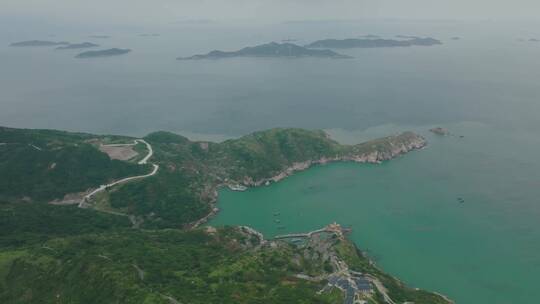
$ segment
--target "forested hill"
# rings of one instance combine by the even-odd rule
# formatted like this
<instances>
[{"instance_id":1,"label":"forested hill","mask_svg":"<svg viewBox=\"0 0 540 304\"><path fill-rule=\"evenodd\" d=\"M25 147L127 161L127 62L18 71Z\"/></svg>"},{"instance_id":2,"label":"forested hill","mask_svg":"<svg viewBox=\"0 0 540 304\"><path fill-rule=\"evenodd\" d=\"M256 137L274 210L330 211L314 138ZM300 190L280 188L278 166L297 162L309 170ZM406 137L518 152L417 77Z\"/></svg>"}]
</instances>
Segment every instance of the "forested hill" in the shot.
<instances>
[{"instance_id":1,"label":"forested hill","mask_svg":"<svg viewBox=\"0 0 540 304\"><path fill-rule=\"evenodd\" d=\"M391 159L425 145L425 140L416 134L408 132L355 145L342 145L328 137L324 131L298 129L282 129L278 128L253 133L240 138L218 143L191 141L183 136L167 132L155 132L145 137L146 141L152 145L154 152L150 162L158 165L160 169L155 176L115 186L96 197L91 203L94 207L136 216L139 222L148 227L180 227L199 220L210 213L217 198L218 186L235 185L255 186L278 181L298 170L302 170L316 164L335 161L379 162ZM139 165L134 162L113 160L99 149L104 144L133 142L133 138L120 136L109 136L48 130L35 130L0 128L0 199L11 201L27 201L48 202L72 195L80 198L83 194L104 184L127 177L147 174L151 170L150 165Z\"/></svg>"},{"instance_id":2,"label":"forested hill","mask_svg":"<svg viewBox=\"0 0 540 304\"><path fill-rule=\"evenodd\" d=\"M118 136L106 136L45 130L27 130L0 128L0 291L0 303L16 304L50 303L164 303L349 303L354 297L372 304L385 304L389 298L396 303L446 304L451 302L436 294L408 287L379 269L348 240L341 228L306 235L302 241L267 240L249 227L209 227L194 229L191 223L205 217L213 208L219 186L240 184L252 186L273 182L312 165L335 161L381 162L425 146L423 137L408 132L352 146L342 145L331 139L323 132L298 129L275 129L259 132L221 143L195 142L176 134L165 132L152 133L145 138L154 151L148 165L140 165L134 160L113 160L99 149L134 142L133 138ZM111 187L88 202L90 209L45 203L73 191L82 191L119 178L148 173L150 165L159 166L158 174Z\"/></svg>"},{"instance_id":3,"label":"forested hill","mask_svg":"<svg viewBox=\"0 0 540 304\"><path fill-rule=\"evenodd\" d=\"M379 270L349 241L330 233L327 237L314 237L301 244L293 244L282 241L263 240L249 228L238 227L210 228L191 230L146 230L130 229L127 218L69 206L59 206L35 203L0 203L0 303L11 304L58 303L84 304L97 303L153 304L188 303L317 303L344 304L345 293L336 287L327 285L332 277L341 276L339 265L347 265L351 270L368 274L385 286L387 294L397 303L409 301L419 304L446 304L450 302L435 294L407 287L397 280ZM371 291L362 293L361 297L373 304L385 304L384 296L371 284Z\"/></svg>"},{"instance_id":4,"label":"forested hill","mask_svg":"<svg viewBox=\"0 0 540 304\"><path fill-rule=\"evenodd\" d=\"M312 165L333 161L379 162L391 159L425 145L425 140L416 134L408 132L355 145L342 145L330 138L325 132L317 130L291 129L278 128L253 133L240 138L218 143L191 141L182 136L166 132L153 133L144 138L153 145L155 152L154 161L161 166L157 175L139 182L127 184L111 191L103 199L108 206L120 211L137 215L147 225L161 227L176 227L194 222L206 215L211 211L216 200L218 186L233 185L257 186L278 181L298 170L306 169Z\"/></svg>"},{"instance_id":5,"label":"forested hill","mask_svg":"<svg viewBox=\"0 0 540 304\"><path fill-rule=\"evenodd\" d=\"M63 198L66 194L82 192L118 178L140 174L149 171L148 166L139 166L132 163L110 159L108 155L98 150L98 143L130 140L126 137L114 136L98 136L89 134L47 130L16 129L0 127L0 199L15 201L34 201L45 202Z\"/></svg>"}]
</instances>

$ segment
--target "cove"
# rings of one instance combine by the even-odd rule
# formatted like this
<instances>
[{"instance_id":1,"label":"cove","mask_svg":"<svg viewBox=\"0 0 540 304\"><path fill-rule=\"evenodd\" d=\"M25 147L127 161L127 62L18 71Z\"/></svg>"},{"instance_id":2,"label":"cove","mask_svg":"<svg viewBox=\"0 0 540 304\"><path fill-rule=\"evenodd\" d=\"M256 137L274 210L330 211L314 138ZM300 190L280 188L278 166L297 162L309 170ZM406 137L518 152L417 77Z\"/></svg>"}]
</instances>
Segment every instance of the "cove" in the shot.
<instances>
[{"instance_id":1,"label":"cove","mask_svg":"<svg viewBox=\"0 0 540 304\"><path fill-rule=\"evenodd\" d=\"M213 225L248 225L262 232L267 238L278 234L309 231L335 221L353 229L350 238L384 270L412 286L443 293L459 303L534 303L540 296L540 292L536 285L536 276L540 271L540 225L538 221L540 211L537 202L540 163L533 158L534 152L540 145L516 134L498 132L476 124L450 126L465 137L439 137L426 133L429 143L428 148L379 165L336 163L311 168L267 187L252 188L244 192L235 192L224 189L220 190L218 206L222 211L208 224ZM515 145L521 147L520 151L514 150Z\"/></svg>"}]
</instances>

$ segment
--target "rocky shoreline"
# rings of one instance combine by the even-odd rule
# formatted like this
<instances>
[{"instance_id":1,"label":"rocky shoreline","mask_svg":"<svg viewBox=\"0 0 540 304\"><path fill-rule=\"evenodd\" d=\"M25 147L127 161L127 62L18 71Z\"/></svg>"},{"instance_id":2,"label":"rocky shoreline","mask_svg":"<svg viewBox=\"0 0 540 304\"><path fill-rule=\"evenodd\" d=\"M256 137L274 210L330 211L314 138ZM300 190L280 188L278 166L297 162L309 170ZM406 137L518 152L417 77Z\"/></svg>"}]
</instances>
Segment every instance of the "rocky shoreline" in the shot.
<instances>
[{"instance_id":1,"label":"rocky shoreline","mask_svg":"<svg viewBox=\"0 0 540 304\"><path fill-rule=\"evenodd\" d=\"M255 187L268 184L274 182L278 182L291 175L297 172L306 170L315 165L321 165L333 162L348 162L365 163L378 164L395 158L414 150L418 150L423 148L427 145L427 141L422 136L412 133L405 133L408 137L407 142L393 143L390 137L389 144L393 146L390 150L384 151L375 150L368 152L353 152L349 154L332 157L323 157L317 160L311 160L303 162L294 163L273 177L261 179L256 181L249 177L245 177L239 184L250 187ZM397 140L399 136L392 137Z\"/></svg>"},{"instance_id":2,"label":"rocky shoreline","mask_svg":"<svg viewBox=\"0 0 540 304\"><path fill-rule=\"evenodd\" d=\"M279 173L269 178L255 180L251 177L246 177L240 182L234 181L230 181L220 184L204 193L210 200L211 212L204 217L185 226L193 229L205 224L219 212L217 205L218 197L218 189L222 187L228 187L236 185L242 185L248 187L257 187L278 182L298 172L306 170L316 165L322 165L333 162L349 162L379 164L385 161L391 160L409 152L426 147L427 143L426 138L411 132L407 132L400 135L388 137L386 143L390 145L390 149L383 151L373 148L373 151L365 152L360 152L354 149L361 146L360 145L353 147L353 151L347 154L330 157L321 157L320 159L294 163Z\"/></svg>"}]
</instances>

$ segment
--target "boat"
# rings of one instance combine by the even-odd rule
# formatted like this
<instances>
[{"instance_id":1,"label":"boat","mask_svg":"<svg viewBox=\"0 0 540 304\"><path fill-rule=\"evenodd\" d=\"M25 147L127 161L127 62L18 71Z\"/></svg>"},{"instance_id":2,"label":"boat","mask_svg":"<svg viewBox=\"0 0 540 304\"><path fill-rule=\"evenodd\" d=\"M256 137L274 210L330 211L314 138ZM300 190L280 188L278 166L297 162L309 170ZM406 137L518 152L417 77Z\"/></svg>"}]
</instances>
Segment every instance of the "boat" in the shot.
<instances>
[{"instance_id":1,"label":"boat","mask_svg":"<svg viewBox=\"0 0 540 304\"><path fill-rule=\"evenodd\" d=\"M248 188L242 185L236 184L238 185L228 185L228 188L233 191L246 191Z\"/></svg>"}]
</instances>

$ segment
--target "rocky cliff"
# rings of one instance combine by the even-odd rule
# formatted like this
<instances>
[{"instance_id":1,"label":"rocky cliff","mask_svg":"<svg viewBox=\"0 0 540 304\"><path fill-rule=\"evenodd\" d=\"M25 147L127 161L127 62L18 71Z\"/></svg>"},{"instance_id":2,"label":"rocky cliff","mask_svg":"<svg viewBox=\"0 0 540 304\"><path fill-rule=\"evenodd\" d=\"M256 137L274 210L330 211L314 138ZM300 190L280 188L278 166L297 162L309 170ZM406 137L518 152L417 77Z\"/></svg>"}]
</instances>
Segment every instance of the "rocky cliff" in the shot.
<instances>
[{"instance_id":1,"label":"rocky cliff","mask_svg":"<svg viewBox=\"0 0 540 304\"><path fill-rule=\"evenodd\" d=\"M427 145L427 141L421 136L412 132L405 132L398 135L388 137L349 147L345 153L332 156L327 156L312 160L308 160L303 162L295 162L290 165L277 174L271 177L255 180L249 176L244 177L241 183L246 186L259 186L273 182L277 182L293 174L298 171L302 171L307 169L314 165L324 164L332 162L343 161L350 161L360 163L380 163L384 161L390 160L411 151L421 149Z\"/></svg>"}]
</instances>

